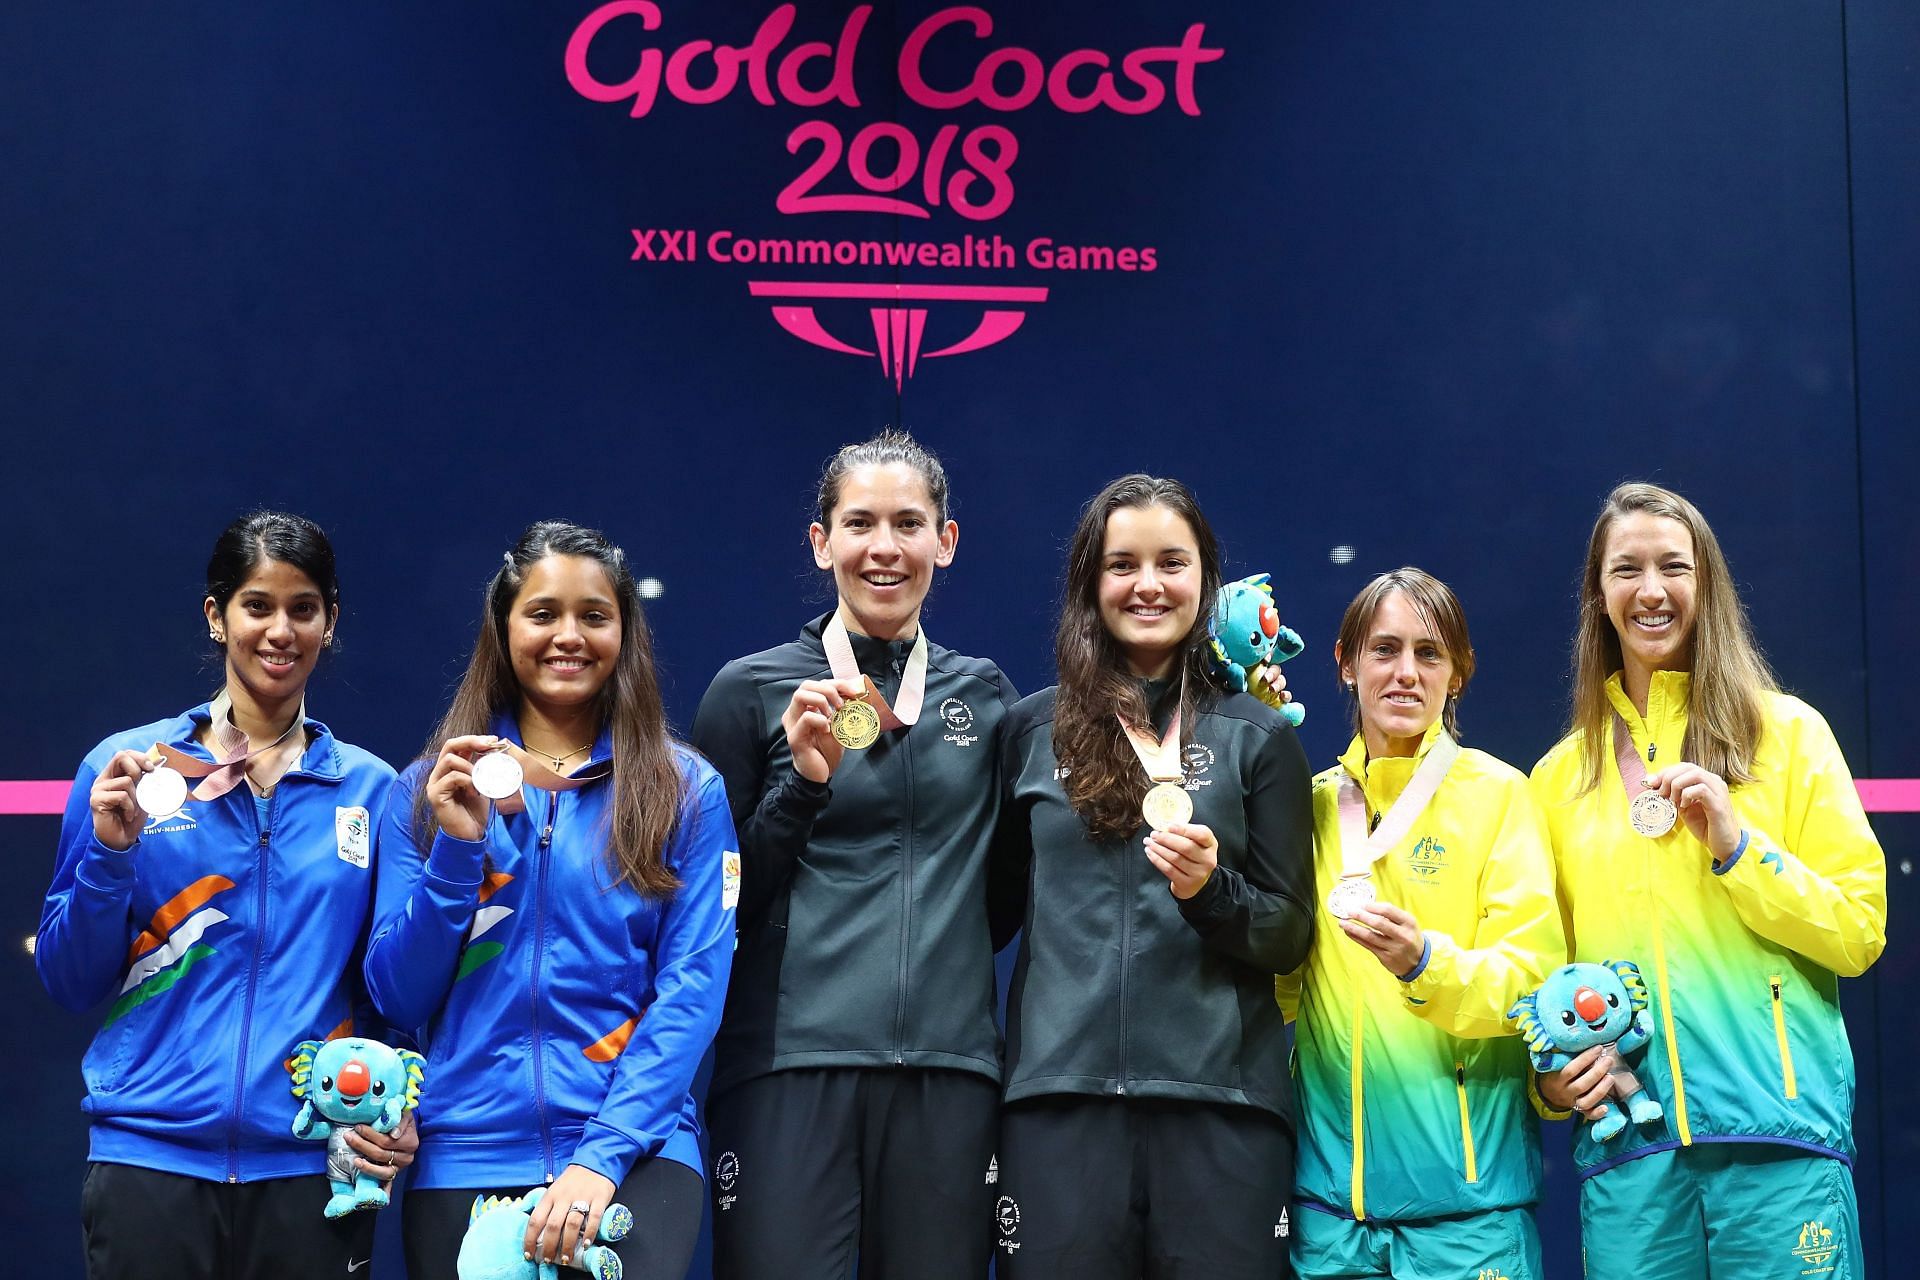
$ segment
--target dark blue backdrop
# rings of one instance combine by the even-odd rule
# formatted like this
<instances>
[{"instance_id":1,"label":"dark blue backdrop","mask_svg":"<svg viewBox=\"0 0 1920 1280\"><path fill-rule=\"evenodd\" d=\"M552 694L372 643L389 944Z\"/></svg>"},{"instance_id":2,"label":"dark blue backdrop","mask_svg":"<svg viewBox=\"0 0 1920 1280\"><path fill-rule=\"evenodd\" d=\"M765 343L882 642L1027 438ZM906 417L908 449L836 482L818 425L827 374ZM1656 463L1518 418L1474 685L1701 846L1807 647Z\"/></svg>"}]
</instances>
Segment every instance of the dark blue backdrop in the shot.
<instances>
[{"instance_id":1,"label":"dark blue backdrop","mask_svg":"<svg viewBox=\"0 0 1920 1280\"><path fill-rule=\"evenodd\" d=\"M942 452L953 474L963 539L927 617L943 643L995 656L1024 689L1048 683L1052 601L1075 508L1108 477L1136 467L1182 476L1199 492L1238 572L1274 570L1285 614L1314 647L1291 671L1316 761L1344 744L1328 645L1341 606L1372 572L1415 561L1453 582L1468 607L1481 669L1463 716L1472 741L1525 766L1556 736L1582 538L1604 490L1627 476L1676 484L1713 517L1783 681L1826 712L1859 776L1920 776L1920 696L1899 641L1920 627L1907 576L1920 548L1909 495L1920 415L1920 252L1911 214L1920 191L1920 13L1896 0L1647 0L1574 10L1525 4L991 2L992 38L950 27L929 47L927 81L962 85L986 50L1019 45L1052 65L1069 50L1175 45L1193 22L1224 55L1192 75L1197 114L928 108L900 92L893 55L936 3L880 3L858 43L855 107L661 101L643 119L570 88L563 54L592 0L462 6L22 4L0 7L1 400L10 430L0 526L14 554L0 641L10 679L0 778L60 777L106 732L177 710L208 690L197 573L217 527L248 504L286 505L320 518L337 540L347 593L342 652L313 691L316 712L397 763L419 747L469 644L479 586L518 527L553 513L604 525L665 588L651 611L672 712L682 726L721 661L790 636L824 595L803 548L812 473L831 446L898 421ZM26 1175L0 1203L0 1249L49 1275L78 1272L79 1054L94 1024L54 1010L22 953L52 861L53 818L2 817L0 843L13 881L0 995L17 1014L2 1115ZM788 130L813 118L842 136L894 119L929 151L944 125L1005 127L1019 144L1002 214L780 213L775 200L816 153L787 154ZM878 363L789 337L749 279L1048 287L1012 337L976 353L921 360L898 388ZM1893 1211L1920 1201L1920 1124L1882 1100L1881 1079L1920 1049L1897 993L1920 975L1910 935L1916 820L1882 815L1894 919L1888 956L1843 992L1861 1080L1858 1177L1871 1274L1887 1275ZM631 260L635 227L781 237L1153 246L1154 272L812 267ZM744 45L774 6L663 1L659 32L624 18L596 41L588 67L606 81L697 36ZM1578 1274L1563 1134L1548 1134L1553 1189L1543 1212L1554 1276ZM961 340L988 303L926 302L925 353ZM841 342L874 349L868 301L829 300L817 318ZM836 39L850 7L809 2L788 42ZM856 193L843 159L817 190Z\"/></svg>"}]
</instances>

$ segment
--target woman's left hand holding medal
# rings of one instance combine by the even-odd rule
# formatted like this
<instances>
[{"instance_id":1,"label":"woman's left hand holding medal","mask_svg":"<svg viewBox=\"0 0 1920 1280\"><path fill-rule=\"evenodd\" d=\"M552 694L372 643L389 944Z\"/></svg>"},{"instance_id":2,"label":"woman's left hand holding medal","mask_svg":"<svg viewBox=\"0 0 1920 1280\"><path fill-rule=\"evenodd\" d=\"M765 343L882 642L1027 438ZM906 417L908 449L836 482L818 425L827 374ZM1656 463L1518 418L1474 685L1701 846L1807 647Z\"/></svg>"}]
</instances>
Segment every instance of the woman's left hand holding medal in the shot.
<instances>
[{"instance_id":1,"label":"woman's left hand holding medal","mask_svg":"<svg viewBox=\"0 0 1920 1280\"><path fill-rule=\"evenodd\" d=\"M1682 761L1647 776L1646 788L1663 796L1675 806L1681 819L1695 838L1707 847L1716 862L1723 862L1733 854L1741 839L1741 823L1732 806L1728 788L1724 779L1698 765Z\"/></svg>"},{"instance_id":2,"label":"woman's left hand holding medal","mask_svg":"<svg viewBox=\"0 0 1920 1280\"><path fill-rule=\"evenodd\" d=\"M427 797L441 830L455 839L473 842L484 838L488 820L488 800L473 784L474 761L497 746L501 740L491 735L469 735L449 739L442 748L425 783Z\"/></svg>"},{"instance_id":3,"label":"woman's left hand holding medal","mask_svg":"<svg viewBox=\"0 0 1920 1280\"><path fill-rule=\"evenodd\" d=\"M1144 841L1146 856L1169 881L1172 893L1178 900L1190 899L1204 887L1217 865L1218 842L1209 827L1195 823L1180 823L1165 830L1153 831Z\"/></svg>"},{"instance_id":4,"label":"woman's left hand holding medal","mask_svg":"<svg viewBox=\"0 0 1920 1280\"><path fill-rule=\"evenodd\" d=\"M1392 976L1398 977L1411 971L1420 961L1425 949L1424 932L1413 915L1399 906L1379 901L1372 901L1355 906L1349 916L1338 921L1342 931L1351 939L1374 955Z\"/></svg>"},{"instance_id":5,"label":"woman's left hand holding medal","mask_svg":"<svg viewBox=\"0 0 1920 1280\"><path fill-rule=\"evenodd\" d=\"M90 790L89 801L95 836L104 845L117 851L125 851L135 843L145 826L148 816L135 800L135 789L140 779L158 765L148 754L123 749L115 754L96 778Z\"/></svg>"},{"instance_id":6,"label":"woman's left hand holding medal","mask_svg":"<svg viewBox=\"0 0 1920 1280\"><path fill-rule=\"evenodd\" d=\"M826 783L837 769L846 749L832 731L833 717L844 703L864 695L866 687L858 680L808 680L799 685L782 717L782 724L796 771L813 783Z\"/></svg>"}]
</instances>

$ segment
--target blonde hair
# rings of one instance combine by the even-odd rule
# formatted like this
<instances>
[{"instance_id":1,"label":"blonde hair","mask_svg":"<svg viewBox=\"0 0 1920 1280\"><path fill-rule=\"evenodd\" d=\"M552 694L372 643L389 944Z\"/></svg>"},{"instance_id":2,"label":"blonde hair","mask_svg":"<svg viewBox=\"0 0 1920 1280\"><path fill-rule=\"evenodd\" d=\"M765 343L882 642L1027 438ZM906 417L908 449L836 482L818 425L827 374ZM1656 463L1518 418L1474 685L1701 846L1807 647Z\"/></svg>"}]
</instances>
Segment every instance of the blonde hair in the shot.
<instances>
[{"instance_id":1,"label":"blonde hair","mask_svg":"<svg viewBox=\"0 0 1920 1280\"><path fill-rule=\"evenodd\" d=\"M1582 734L1583 793L1598 786L1612 749L1612 708L1604 690L1609 677L1625 665L1618 636L1608 615L1601 584L1602 562L1611 531L1619 520L1638 512L1674 520L1687 529L1693 543L1696 584L1695 614L1690 642L1692 674L1683 757L1735 784L1751 782L1762 726L1761 693L1778 689L1773 674L1753 638L1747 614L1737 594L1724 553L1700 510L1677 493L1648 483L1629 483L1618 486L1606 499L1592 531L1580 592L1580 612L1573 653L1570 731Z\"/></svg>"},{"instance_id":2,"label":"blonde hair","mask_svg":"<svg viewBox=\"0 0 1920 1280\"><path fill-rule=\"evenodd\" d=\"M1444 649L1452 665L1452 686L1443 705L1442 719L1448 734L1458 739L1457 704L1473 674L1475 664L1465 614L1456 596L1446 584L1420 568L1409 566L1378 575L1359 592L1344 613L1336 639L1336 667L1356 661L1380 608L1389 594L1399 590ZM1350 719L1355 734L1361 730L1358 700L1349 689Z\"/></svg>"}]
</instances>

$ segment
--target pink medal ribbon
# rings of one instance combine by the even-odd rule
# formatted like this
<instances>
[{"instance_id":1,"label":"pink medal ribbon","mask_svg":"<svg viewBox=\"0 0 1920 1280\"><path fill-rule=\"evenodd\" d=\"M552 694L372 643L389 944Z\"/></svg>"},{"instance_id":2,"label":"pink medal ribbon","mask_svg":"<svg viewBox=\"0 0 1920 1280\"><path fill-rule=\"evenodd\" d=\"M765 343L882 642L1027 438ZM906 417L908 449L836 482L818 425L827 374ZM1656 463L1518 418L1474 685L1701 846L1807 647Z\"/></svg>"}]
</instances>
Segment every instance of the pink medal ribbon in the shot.
<instances>
[{"instance_id":1,"label":"pink medal ribbon","mask_svg":"<svg viewBox=\"0 0 1920 1280\"><path fill-rule=\"evenodd\" d=\"M1456 742L1442 729L1403 791L1369 833L1365 794L1360 782L1347 772L1341 775L1338 806L1342 859L1342 875L1327 897L1328 907L1336 919L1346 919L1359 907L1377 897L1371 878L1372 865L1401 842L1430 803L1461 750Z\"/></svg>"},{"instance_id":2,"label":"pink medal ribbon","mask_svg":"<svg viewBox=\"0 0 1920 1280\"><path fill-rule=\"evenodd\" d=\"M1156 739L1150 731L1131 725L1116 711L1116 719L1152 783L1143 800L1141 813L1151 830L1158 832L1189 822L1193 813L1192 798L1183 786L1184 771L1180 740L1181 716L1180 707L1184 705L1185 677L1183 673L1179 699L1165 733Z\"/></svg>"},{"instance_id":3,"label":"pink medal ribbon","mask_svg":"<svg viewBox=\"0 0 1920 1280\"><path fill-rule=\"evenodd\" d=\"M1622 717L1615 711L1613 734L1616 758L1622 783L1629 800L1629 821L1636 833L1648 838L1659 838L1671 831L1677 820L1677 809L1671 801L1657 792L1646 789L1647 769L1633 745L1630 733ZM1649 746L1650 756L1656 748Z\"/></svg>"},{"instance_id":4,"label":"pink medal ribbon","mask_svg":"<svg viewBox=\"0 0 1920 1280\"><path fill-rule=\"evenodd\" d=\"M168 744L155 743L147 753L185 778L199 778L200 782L189 792L194 799L205 801L216 799L237 787L246 776L245 766L250 759L278 747L305 722L304 699L289 728L270 744L257 749L251 748L247 735L231 722L231 697L223 690L210 705L212 735L217 745L215 761L202 760Z\"/></svg>"},{"instance_id":5,"label":"pink medal ribbon","mask_svg":"<svg viewBox=\"0 0 1920 1280\"><path fill-rule=\"evenodd\" d=\"M874 708L878 715L880 730L885 731L915 724L920 716L924 702L928 657L928 641L923 626L919 629L903 673L895 704L890 706L869 677L860 671L845 624L836 611L822 631L822 643L835 680L863 682L866 690L865 698Z\"/></svg>"}]
</instances>

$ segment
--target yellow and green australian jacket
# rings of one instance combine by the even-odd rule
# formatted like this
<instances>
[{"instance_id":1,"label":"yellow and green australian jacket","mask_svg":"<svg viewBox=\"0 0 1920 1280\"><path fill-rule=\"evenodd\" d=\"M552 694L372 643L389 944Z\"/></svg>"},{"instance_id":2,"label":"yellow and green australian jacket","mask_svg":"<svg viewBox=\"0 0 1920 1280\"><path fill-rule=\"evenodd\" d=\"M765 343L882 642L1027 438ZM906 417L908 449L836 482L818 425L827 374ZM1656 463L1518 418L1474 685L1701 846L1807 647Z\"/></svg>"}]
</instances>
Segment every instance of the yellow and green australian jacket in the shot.
<instances>
[{"instance_id":1,"label":"yellow and green australian jacket","mask_svg":"<svg viewBox=\"0 0 1920 1280\"><path fill-rule=\"evenodd\" d=\"M1657 839L1639 836L1629 824L1627 798L1610 748L1598 788L1583 790L1580 733L1563 738L1537 765L1530 780L1551 834L1572 956L1578 961L1633 960L1647 982L1652 1040L1636 1071L1666 1112L1663 1122L1634 1126L1604 1147L1581 1125L1574 1154L1583 1178L1640 1155L1701 1142L1770 1142L1851 1160L1854 1078L1852 1054L1838 1002L1838 978L1864 973L1885 947L1885 861L1832 732L1818 712L1790 694L1763 694L1763 729L1752 782L1731 787L1731 801L1744 830L1741 845L1720 865L1682 822ZM1688 722L1689 673L1655 673L1644 718L1626 695L1616 672L1606 691L1650 773L1680 759Z\"/></svg>"},{"instance_id":2,"label":"yellow and green australian jacket","mask_svg":"<svg viewBox=\"0 0 1920 1280\"><path fill-rule=\"evenodd\" d=\"M1528 1059L1505 1011L1566 957L1545 831L1523 774L1483 752L1463 748L1433 799L1401 843L1373 865L1378 898L1410 911L1427 935L1426 955L1406 982L1389 973L1373 955L1345 936L1321 900L1312 949L1302 968L1277 980L1277 995L1296 1026L1295 1068L1299 1119L1296 1200L1361 1220L1405 1221L1533 1204L1542 1191L1537 1131L1526 1093ZM1338 804L1342 775L1361 782L1371 821L1393 804L1440 733L1436 723L1414 757L1367 760L1363 741L1356 737L1338 765L1314 778L1316 883L1330 887L1342 872Z\"/></svg>"}]
</instances>

